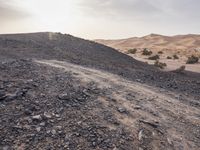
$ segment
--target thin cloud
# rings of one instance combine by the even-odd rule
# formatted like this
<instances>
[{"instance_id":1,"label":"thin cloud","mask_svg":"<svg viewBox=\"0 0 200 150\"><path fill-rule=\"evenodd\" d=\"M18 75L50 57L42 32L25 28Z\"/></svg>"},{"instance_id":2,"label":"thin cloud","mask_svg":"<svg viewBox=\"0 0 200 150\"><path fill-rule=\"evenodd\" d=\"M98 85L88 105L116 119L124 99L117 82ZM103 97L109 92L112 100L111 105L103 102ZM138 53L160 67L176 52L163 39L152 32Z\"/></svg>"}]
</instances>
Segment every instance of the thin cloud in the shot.
<instances>
[{"instance_id":1,"label":"thin cloud","mask_svg":"<svg viewBox=\"0 0 200 150\"><path fill-rule=\"evenodd\" d=\"M137 18L154 17L164 12L158 7L151 2L151 0L103 0L90 0L84 1L86 0L81 0L79 4L87 14L94 15L102 17L111 17L131 18L135 19Z\"/></svg>"},{"instance_id":2,"label":"thin cloud","mask_svg":"<svg viewBox=\"0 0 200 150\"><path fill-rule=\"evenodd\" d=\"M122 38L132 36L143 36L150 33L154 33L170 35L177 34L199 33L200 19L200 0L0 0L0 19L1 25L0 32L21 32L42 31L44 30L65 32L86 38L94 39L97 38Z\"/></svg>"},{"instance_id":3,"label":"thin cloud","mask_svg":"<svg viewBox=\"0 0 200 150\"><path fill-rule=\"evenodd\" d=\"M14 1L8 0L9 1L0 0L0 19L1 23L3 21L10 21L22 19L29 17L30 15L29 13L20 9L21 8L17 6Z\"/></svg>"}]
</instances>

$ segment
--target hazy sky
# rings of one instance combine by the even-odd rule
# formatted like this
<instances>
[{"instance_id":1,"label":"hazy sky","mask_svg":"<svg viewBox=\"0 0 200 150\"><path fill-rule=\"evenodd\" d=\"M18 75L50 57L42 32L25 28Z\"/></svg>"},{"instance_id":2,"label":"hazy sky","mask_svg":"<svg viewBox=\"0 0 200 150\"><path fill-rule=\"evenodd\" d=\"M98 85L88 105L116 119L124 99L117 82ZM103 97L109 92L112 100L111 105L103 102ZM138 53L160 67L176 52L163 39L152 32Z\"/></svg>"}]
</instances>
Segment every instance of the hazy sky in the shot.
<instances>
[{"instance_id":1,"label":"hazy sky","mask_svg":"<svg viewBox=\"0 0 200 150\"><path fill-rule=\"evenodd\" d=\"M85 38L94 39L101 38L112 39L123 38L135 36L141 36L153 33L168 35L193 33L198 34L200 33L200 0L0 0L0 33L36 32L41 31L50 31L66 33Z\"/></svg>"}]
</instances>

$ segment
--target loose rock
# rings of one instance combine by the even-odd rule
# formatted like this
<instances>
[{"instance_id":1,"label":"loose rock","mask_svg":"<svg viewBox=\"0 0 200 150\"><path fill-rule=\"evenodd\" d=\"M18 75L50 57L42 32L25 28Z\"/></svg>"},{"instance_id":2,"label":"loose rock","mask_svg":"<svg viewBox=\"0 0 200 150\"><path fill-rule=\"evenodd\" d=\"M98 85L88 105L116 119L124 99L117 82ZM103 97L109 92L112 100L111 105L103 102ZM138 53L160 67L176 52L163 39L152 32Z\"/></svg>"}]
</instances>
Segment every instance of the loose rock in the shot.
<instances>
[{"instance_id":1,"label":"loose rock","mask_svg":"<svg viewBox=\"0 0 200 150\"><path fill-rule=\"evenodd\" d=\"M57 97L59 97L59 99L64 100L69 100L69 95L67 94L61 94Z\"/></svg>"}]
</instances>

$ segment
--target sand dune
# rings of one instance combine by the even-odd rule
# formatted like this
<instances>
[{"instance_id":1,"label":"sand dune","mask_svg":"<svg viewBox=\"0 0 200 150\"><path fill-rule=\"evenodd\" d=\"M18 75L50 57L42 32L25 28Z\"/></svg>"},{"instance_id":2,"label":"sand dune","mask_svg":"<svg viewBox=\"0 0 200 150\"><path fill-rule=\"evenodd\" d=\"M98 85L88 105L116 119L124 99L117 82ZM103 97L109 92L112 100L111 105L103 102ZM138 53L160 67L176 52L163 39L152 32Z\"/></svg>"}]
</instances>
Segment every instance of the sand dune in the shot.
<instances>
[{"instance_id":1,"label":"sand dune","mask_svg":"<svg viewBox=\"0 0 200 150\"><path fill-rule=\"evenodd\" d=\"M102 40L100 39L95 41L99 43L104 44L111 47L122 50L123 51L133 48L149 48L149 49L157 51L158 50L168 50L175 51L179 50L184 51L200 51L200 35L189 34L187 35L167 36L159 35L155 34L151 34L143 37L135 37L126 39L112 40Z\"/></svg>"},{"instance_id":2,"label":"sand dune","mask_svg":"<svg viewBox=\"0 0 200 150\"><path fill-rule=\"evenodd\" d=\"M186 67L186 70L196 72L200 72L200 66L199 64L195 64L191 65L186 64L187 58L192 55L200 56L200 35L198 35L190 34L186 35L166 36L154 34L152 34L142 37L135 37L126 39L112 40L94 40L97 42L114 48L121 52L126 53L130 49L136 48L138 53L134 54L129 54L129 55L138 60L152 64L154 64L154 61L151 61L147 58L150 56L143 56L141 51L145 48L146 48L152 51L154 55L161 51L164 53L158 55L160 55L160 62L164 62L168 65L167 66L166 70L173 70L183 65L187 66ZM170 60L166 59L168 56L173 57L174 53L175 54L180 58L177 60Z\"/></svg>"}]
</instances>

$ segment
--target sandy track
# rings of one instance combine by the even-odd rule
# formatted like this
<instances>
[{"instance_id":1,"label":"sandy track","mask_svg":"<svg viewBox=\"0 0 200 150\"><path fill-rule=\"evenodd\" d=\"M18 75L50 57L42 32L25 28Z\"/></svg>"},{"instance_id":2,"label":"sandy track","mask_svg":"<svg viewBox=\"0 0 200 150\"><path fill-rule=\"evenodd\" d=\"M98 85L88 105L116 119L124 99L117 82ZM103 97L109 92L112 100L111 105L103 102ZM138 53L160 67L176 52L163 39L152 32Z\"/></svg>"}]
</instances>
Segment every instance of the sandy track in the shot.
<instances>
[{"instance_id":1,"label":"sandy track","mask_svg":"<svg viewBox=\"0 0 200 150\"><path fill-rule=\"evenodd\" d=\"M200 109L183 102L188 101L192 101L192 98L188 96L185 96L180 99L180 96L174 93L161 89L152 87L139 83L126 80L116 75L102 71L84 67L60 61L52 60L36 60L34 61L41 65L46 65L62 69L67 71L71 71L76 78L80 79L84 83L91 82L96 82L99 86L99 88L107 88L108 94L104 96L99 97L99 101L101 101L104 105L106 110L112 111L116 118L130 130L132 131L134 136L139 139L135 142L140 145L144 149L143 145L147 145L147 148L159 149L160 142L167 142L169 146L169 149L198 149L200 146L199 142L200 138L199 136L200 134ZM148 135L147 131L152 132ZM118 108L119 112L115 110Z\"/></svg>"}]
</instances>

